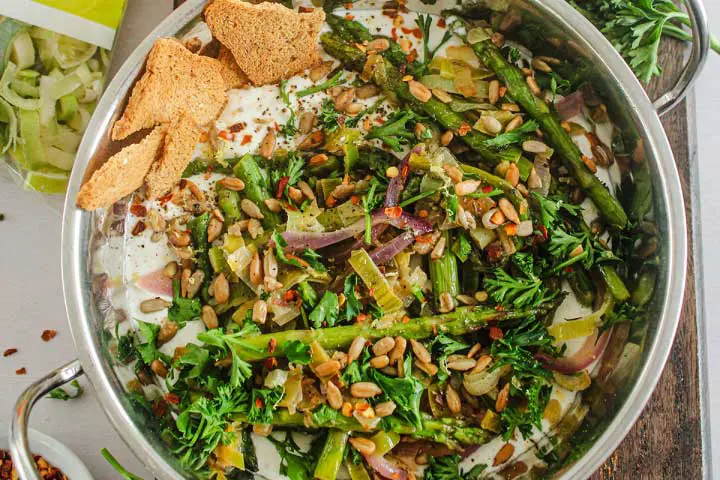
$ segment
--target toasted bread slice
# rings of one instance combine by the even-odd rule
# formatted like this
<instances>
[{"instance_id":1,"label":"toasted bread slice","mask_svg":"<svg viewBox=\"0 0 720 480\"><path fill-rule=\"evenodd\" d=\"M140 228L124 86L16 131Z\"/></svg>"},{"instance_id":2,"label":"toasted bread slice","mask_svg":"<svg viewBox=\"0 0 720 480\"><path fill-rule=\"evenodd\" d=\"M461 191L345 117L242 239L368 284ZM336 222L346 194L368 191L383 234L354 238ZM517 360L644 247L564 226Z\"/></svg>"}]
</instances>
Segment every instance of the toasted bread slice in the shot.
<instances>
[{"instance_id":1,"label":"toasted bread slice","mask_svg":"<svg viewBox=\"0 0 720 480\"><path fill-rule=\"evenodd\" d=\"M205 9L205 20L216 38L231 51L240 68L255 85L274 83L318 63L320 59L318 51L318 35L325 19L325 14L320 8L307 13L300 13L275 3L262 3L255 5L239 0L215 0Z\"/></svg>"},{"instance_id":2,"label":"toasted bread slice","mask_svg":"<svg viewBox=\"0 0 720 480\"><path fill-rule=\"evenodd\" d=\"M221 65L221 74L225 82L227 89L232 89L241 88L248 84L249 81L247 76L242 71L238 65L231 51L222 44L219 49L218 57L217 58Z\"/></svg>"},{"instance_id":3,"label":"toasted bread slice","mask_svg":"<svg viewBox=\"0 0 720 480\"><path fill-rule=\"evenodd\" d=\"M183 110L191 105L193 118L197 124L204 127L217 118L226 101L225 84L222 75L220 62L212 58L193 54L178 41L173 39L158 39L148 57L145 73L134 87L130 99L122 117L115 123L112 134L113 140L120 140L139 130L170 122Z\"/></svg>"},{"instance_id":4,"label":"toasted bread slice","mask_svg":"<svg viewBox=\"0 0 720 480\"><path fill-rule=\"evenodd\" d=\"M166 134L166 127L158 126L140 142L126 147L116 154L112 156L98 169L94 172L89 180L81 187L76 202L77 206L86 210L91 210L108 207L125 196L133 192L142 186L146 174L161 152Z\"/></svg>"},{"instance_id":5,"label":"toasted bread slice","mask_svg":"<svg viewBox=\"0 0 720 480\"><path fill-rule=\"evenodd\" d=\"M147 199L156 199L169 191L181 177L184 170L191 161L202 131L195 122L190 113L183 111L169 124L161 157L151 168L145 179Z\"/></svg>"}]
</instances>

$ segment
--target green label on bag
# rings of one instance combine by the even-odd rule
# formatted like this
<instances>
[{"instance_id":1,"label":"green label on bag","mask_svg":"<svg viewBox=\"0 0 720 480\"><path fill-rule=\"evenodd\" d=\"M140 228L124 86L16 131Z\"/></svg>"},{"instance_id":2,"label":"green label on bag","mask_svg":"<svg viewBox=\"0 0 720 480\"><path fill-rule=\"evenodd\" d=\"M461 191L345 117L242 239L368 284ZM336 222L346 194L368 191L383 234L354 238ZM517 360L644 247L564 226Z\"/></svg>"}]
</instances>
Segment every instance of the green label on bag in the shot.
<instances>
[{"instance_id":1,"label":"green label on bag","mask_svg":"<svg viewBox=\"0 0 720 480\"><path fill-rule=\"evenodd\" d=\"M123 14L125 0L31 0L33 1L86 19L113 29L117 29L121 21Z\"/></svg>"}]
</instances>

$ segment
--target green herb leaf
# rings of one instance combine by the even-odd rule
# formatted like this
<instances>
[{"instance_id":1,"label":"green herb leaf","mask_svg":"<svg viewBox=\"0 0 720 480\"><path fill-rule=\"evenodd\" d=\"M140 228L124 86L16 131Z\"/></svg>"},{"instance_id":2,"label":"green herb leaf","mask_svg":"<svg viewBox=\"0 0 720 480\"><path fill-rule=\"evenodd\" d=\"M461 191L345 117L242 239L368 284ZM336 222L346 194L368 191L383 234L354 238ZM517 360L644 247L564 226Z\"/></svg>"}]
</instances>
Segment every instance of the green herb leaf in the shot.
<instances>
[{"instance_id":1,"label":"green herb leaf","mask_svg":"<svg viewBox=\"0 0 720 480\"><path fill-rule=\"evenodd\" d=\"M248 422L254 424L272 424L273 412L284 395L284 390L282 386L278 386L272 389L252 389L251 407L248 416Z\"/></svg>"},{"instance_id":2,"label":"green herb leaf","mask_svg":"<svg viewBox=\"0 0 720 480\"><path fill-rule=\"evenodd\" d=\"M393 400L397 406L396 415L404 419L417 428L422 428L422 419L420 409L420 403L424 386L412 373L412 355L407 355L404 364L404 377L390 377L386 376L375 369L371 370L371 375L375 382L391 400Z\"/></svg>"},{"instance_id":3,"label":"green herb leaf","mask_svg":"<svg viewBox=\"0 0 720 480\"><path fill-rule=\"evenodd\" d=\"M393 111L387 118L384 124L380 126L373 126L367 135L365 139L378 139L394 151L402 151L405 145L409 144L415 137L413 131L412 125L424 119L413 111L407 108L399 110Z\"/></svg>"},{"instance_id":4,"label":"green herb leaf","mask_svg":"<svg viewBox=\"0 0 720 480\"><path fill-rule=\"evenodd\" d=\"M530 120L514 130L500 134L493 138L489 138L483 142L486 146L497 148L505 147L510 145L522 143L528 136L534 134L538 127L537 121Z\"/></svg>"},{"instance_id":5,"label":"green herb leaf","mask_svg":"<svg viewBox=\"0 0 720 480\"><path fill-rule=\"evenodd\" d=\"M62 400L66 401L80 397L84 392L84 390L77 380L73 380L70 384L71 387L74 388L74 392L70 393L64 389L60 387L53 389L48 395L49 398Z\"/></svg>"},{"instance_id":6,"label":"green herb leaf","mask_svg":"<svg viewBox=\"0 0 720 480\"><path fill-rule=\"evenodd\" d=\"M179 279L174 279L172 283L173 287L173 295L172 304L168 310L168 320L177 323L179 327L183 327L187 322L192 320L201 316L202 310L202 306L199 298L184 298L181 296L180 283Z\"/></svg>"},{"instance_id":7,"label":"green herb leaf","mask_svg":"<svg viewBox=\"0 0 720 480\"><path fill-rule=\"evenodd\" d=\"M362 310L362 306L357 298L355 289L359 279L355 273L349 275L345 278L343 291L345 298L345 307L344 305L345 320L349 323L353 321Z\"/></svg>"},{"instance_id":8,"label":"green herb leaf","mask_svg":"<svg viewBox=\"0 0 720 480\"><path fill-rule=\"evenodd\" d=\"M469 257L472 252L472 244L469 235L466 231L462 231L456 238L451 248L453 252L459 260L463 263L467 261Z\"/></svg>"},{"instance_id":9,"label":"green herb leaf","mask_svg":"<svg viewBox=\"0 0 720 480\"><path fill-rule=\"evenodd\" d=\"M319 114L320 125L325 132L329 133L337 131L340 127L339 120L342 115L335 108L334 102L331 99L327 98L323 100Z\"/></svg>"},{"instance_id":10,"label":"green herb leaf","mask_svg":"<svg viewBox=\"0 0 720 480\"><path fill-rule=\"evenodd\" d=\"M330 291L326 291L319 302L308 317L314 328L332 327L337 322L339 315L339 303L337 295Z\"/></svg>"},{"instance_id":11,"label":"green herb leaf","mask_svg":"<svg viewBox=\"0 0 720 480\"><path fill-rule=\"evenodd\" d=\"M312 413L312 419L316 426L321 426L332 425L337 418L338 412L330 407L326 404L324 404Z\"/></svg>"},{"instance_id":12,"label":"green herb leaf","mask_svg":"<svg viewBox=\"0 0 720 480\"><path fill-rule=\"evenodd\" d=\"M288 92L287 91L287 80L281 80L279 85L281 100L282 98L283 102L288 109L290 113L288 120L280 129L280 134L284 136L294 136L297 132L295 112L290 101Z\"/></svg>"},{"instance_id":13,"label":"green herb leaf","mask_svg":"<svg viewBox=\"0 0 720 480\"><path fill-rule=\"evenodd\" d=\"M281 350L289 361L298 364L305 365L309 364L311 360L310 347L307 345L297 340L291 340L283 343L281 346Z\"/></svg>"},{"instance_id":14,"label":"green herb leaf","mask_svg":"<svg viewBox=\"0 0 720 480\"><path fill-rule=\"evenodd\" d=\"M424 480L467 480L459 472L459 463L461 459L460 455L454 454L455 455L438 456L430 455L428 467L424 474Z\"/></svg>"},{"instance_id":15,"label":"green herb leaf","mask_svg":"<svg viewBox=\"0 0 720 480\"><path fill-rule=\"evenodd\" d=\"M432 351L437 360L439 367L437 375L438 382L442 384L449 378L450 373L447 367L447 358L452 354L469 348L469 345L456 340L445 334L439 334L428 344L428 348Z\"/></svg>"},{"instance_id":16,"label":"green herb leaf","mask_svg":"<svg viewBox=\"0 0 720 480\"><path fill-rule=\"evenodd\" d=\"M325 81L319 84L297 92L296 96L300 98L319 92L324 91L332 87L337 86L344 83L343 74L343 70L339 69L338 71Z\"/></svg>"}]
</instances>

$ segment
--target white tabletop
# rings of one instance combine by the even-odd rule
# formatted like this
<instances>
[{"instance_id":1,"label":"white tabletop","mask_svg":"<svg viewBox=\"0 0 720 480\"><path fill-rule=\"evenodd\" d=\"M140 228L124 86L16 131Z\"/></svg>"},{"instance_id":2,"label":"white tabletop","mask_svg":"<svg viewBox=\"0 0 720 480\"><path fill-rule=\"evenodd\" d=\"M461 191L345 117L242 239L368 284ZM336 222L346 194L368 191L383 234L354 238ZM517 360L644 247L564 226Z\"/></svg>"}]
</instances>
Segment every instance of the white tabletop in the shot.
<instances>
[{"instance_id":1,"label":"white tabletop","mask_svg":"<svg viewBox=\"0 0 720 480\"><path fill-rule=\"evenodd\" d=\"M0 353L8 348L18 348L18 353L8 358L0 358L0 428L7 426L16 396L33 380L74 358L73 346L66 320L61 288L59 257L60 253L60 199L49 200L0 180L0 213L5 213L5 220L0 223L0 264L4 277L0 285ZM706 338L710 379L708 409L718 413L712 417L711 429L720 444L720 323L711 321L720 317L720 303L711 295L720 289L720 249L712 248L720 236L720 224L714 216L720 209L720 191L717 187L716 177L720 176L720 138L717 127L720 117L720 89L716 80L720 77L720 56L711 56L707 68L696 89L700 187L701 197L703 250L702 262L705 278L707 330ZM105 446L131 471L147 479L153 478L142 467L115 432L104 415L89 387L84 396L74 401L42 400L34 409L31 423L33 427L62 441L82 459L97 478L104 480L118 477L100 455L99 450ZM134 43L171 9L172 0L129 0L127 19L119 55L126 55ZM720 33L720 1L709 1L707 6L714 32ZM58 330L58 337L47 343L42 341L40 335L45 328ZM716 448L713 459L715 476L720 477L720 448ZM15 370L25 366L29 372L24 376L15 375Z\"/></svg>"},{"instance_id":2,"label":"white tabletop","mask_svg":"<svg viewBox=\"0 0 720 480\"><path fill-rule=\"evenodd\" d=\"M705 320L705 339L701 328L699 342L705 342L706 356L705 370L708 376L705 407L710 419L709 432L714 448L706 445L712 459L708 469L714 478L720 478L720 321L720 299L718 295L720 288L720 250L717 246L720 235L720 223L716 216L720 209L720 189L717 182L720 177L720 135L717 130L720 119L720 87L718 83L720 76L720 55L711 53L705 69L696 86L695 93L697 120L698 164L698 175L700 195L700 215L696 215L695 227L701 231L701 240L698 272L702 270L704 299L698 294L698 301L703 308ZM706 0L705 4L710 21L711 29L716 35L720 34L720 0Z\"/></svg>"}]
</instances>

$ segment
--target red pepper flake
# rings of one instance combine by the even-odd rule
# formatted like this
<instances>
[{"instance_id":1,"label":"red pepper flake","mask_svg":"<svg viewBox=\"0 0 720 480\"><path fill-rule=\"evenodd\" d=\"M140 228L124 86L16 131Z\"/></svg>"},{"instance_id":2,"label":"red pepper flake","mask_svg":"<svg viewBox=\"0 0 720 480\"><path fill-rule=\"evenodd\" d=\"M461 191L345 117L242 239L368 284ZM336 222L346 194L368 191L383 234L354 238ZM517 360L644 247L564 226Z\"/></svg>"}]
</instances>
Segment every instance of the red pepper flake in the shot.
<instances>
[{"instance_id":1,"label":"red pepper flake","mask_svg":"<svg viewBox=\"0 0 720 480\"><path fill-rule=\"evenodd\" d=\"M169 403L174 404L176 405L180 403L180 399L178 395L174 393L167 393L165 397L165 400Z\"/></svg>"},{"instance_id":2,"label":"red pepper flake","mask_svg":"<svg viewBox=\"0 0 720 480\"><path fill-rule=\"evenodd\" d=\"M394 219L400 218L403 212L402 207L398 206L393 206L395 207L388 207L384 209L384 212L389 218Z\"/></svg>"},{"instance_id":3,"label":"red pepper flake","mask_svg":"<svg viewBox=\"0 0 720 480\"><path fill-rule=\"evenodd\" d=\"M288 184L290 179L289 176L284 176L279 179L277 186L276 197L278 199L279 199L283 196L285 188Z\"/></svg>"},{"instance_id":4,"label":"red pepper flake","mask_svg":"<svg viewBox=\"0 0 720 480\"><path fill-rule=\"evenodd\" d=\"M156 417L161 417L165 415L167 411L167 403L165 400L161 399L153 402L151 408L153 412Z\"/></svg>"},{"instance_id":5,"label":"red pepper flake","mask_svg":"<svg viewBox=\"0 0 720 480\"><path fill-rule=\"evenodd\" d=\"M300 13L310 13L314 11L314 8L306 6L302 6L302 5L298 7L299 14Z\"/></svg>"},{"instance_id":6,"label":"red pepper flake","mask_svg":"<svg viewBox=\"0 0 720 480\"><path fill-rule=\"evenodd\" d=\"M268 345L268 353L271 354L275 352L277 345L277 340L273 337L274 338L270 338Z\"/></svg>"},{"instance_id":7,"label":"red pepper flake","mask_svg":"<svg viewBox=\"0 0 720 480\"><path fill-rule=\"evenodd\" d=\"M406 60L408 63L412 63L413 62L417 59L418 53L416 49L412 49L410 53L406 55Z\"/></svg>"},{"instance_id":8,"label":"red pepper flake","mask_svg":"<svg viewBox=\"0 0 720 480\"><path fill-rule=\"evenodd\" d=\"M503 337L503 332L499 327L493 326L489 328L489 335L490 339L495 340L502 339Z\"/></svg>"},{"instance_id":9,"label":"red pepper flake","mask_svg":"<svg viewBox=\"0 0 720 480\"><path fill-rule=\"evenodd\" d=\"M173 196L172 192L171 192L167 194L161 197L160 197L159 201L161 205L162 206L163 206L171 200Z\"/></svg>"},{"instance_id":10,"label":"red pepper flake","mask_svg":"<svg viewBox=\"0 0 720 480\"><path fill-rule=\"evenodd\" d=\"M569 266L565 268L565 272L567 273L571 273L573 272L573 268L570 266Z\"/></svg>"},{"instance_id":11,"label":"red pepper flake","mask_svg":"<svg viewBox=\"0 0 720 480\"><path fill-rule=\"evenodd\" d=\"M472 127L466 122L463 122L458 130L458 134L461 136L465 136L466 134L470 132Z\"/></svg>"},{"instance_id":12,"label":"red pepper flake","mask_svg":"<svg viewBox=\"0 0 720 480\"><path fill-rule=\"evenodd\" d=\"M353 205L359 205L361 198L359 195L352 195L351 197L351 201Z\"/></svg>"},{"instance_id":13,"label":"red pepper flake","mask_svg":"<svg viewBox=\"0 0 720 480\"><path fill-rule=\"evenodd\" d=\"M356 323L363 323L367 320L368 316L368 315L364 313L361 313L357 315L356 319Z\"/></svg>"},{"instance_id":14,"label":"red pepper flake","mask_svg":"<svg viewBox=\"0 0 720 480\"><path fill-rule=\"evenodd\" d=\"M57 334L57 330L44 330L42 333L41 337L43 341L48 342L54 338Z\"/></svg>"},{"instance_id":15,"label":"red pepper flake","mask_svg":"<svg viewBox=\"0 0 720 480\"><path fill-rule=\"evenodd\" d=\"M545 226L541 225L538 227L540 231L545 239L546 241L548 238L548 232Z\"/></svg>"},{"instance_id":16,"label":"red pepper flake","mask_svg":"<svg viewBox=\"0 0 720 480\"><path fill-rule=\"evenodd\" d=\"M351 21L356 17L348 12L345 16L345 19L349 21Z\"/></svg>"},{"instance_id":17,"label":"red pepper flake","mask_svg":"<svg viewBox=\"0 0 720 480\"><path fill-rule=\"evenodd\" d=\"M145 223L141 220L139 220L135 225L131 233L132 233L133 236L136 236L142 233L146 228L146 227Z\"/></svg>"},{"instance_id":18,"label":"red pepper flake","mask_svg":"<svg viewBox=\"0 0 720 480\"><path fill-rule=\"evenodd\" d=\"M403 324L406 324L410 322L410 317L408 315L404 315L401 320Z\"/></svg>"},{"instance_id":19,"label":"red pepper flake","mask_svg":"<svg viewBox=\"0 0 720 480\"><path fill-rule=\"evenodd\" d=\"M233 139L233 134L227 130L222 130L218 132L218 137L219 137L227 141L232 141Z\"/></svg>"},{"instance_id":20,"label":"red pepper flake","mask_svg":"<svg viewBox=\"0 0 720 480\"><path fill-rule=\"evenodd\" d=\"M275 357L271 357L267 359L266 359L264 363L264 367L268 370L271 370L277 367L278 363L277 359Z\"/></svg>"},{"instance_id":21,"label":"red pepper flake","mask_svg":"<svg viewBox=\"0 0 720 480\"><path fill-rule=\"evenodd\" d=\"M147 210L145 206L141 204L132 204L130 208L130 212L137 217L145 217L147 213Z\"/></svg>"},{"instance_id":22,"label":"red pepper flake","mask_svg":"<svg viewBox=\"0 0 720 480\"><path fill-rule=\"evenodd\" d=\"M252 140L252 135L246 134L242 137L241 145L245 145L251 142Z\"/></svg>"},{"instance_id":23,"label":"red pepper flake","mask_svg":"<svg viewBox=\"0 0 720 480\"><path fill-rule=\"evenodd\" d=\"M437 22L437 26L441 28L445 28L446 27L446 23L445 19L441 17L442 18L439 18Z\"/></svg>"},{"instance_id":24,"label":"red pepper flake","mask_svg":"<svg viewBox=\"0 0 720 480\"><path fill-rule=\"evenodd\" d=\"M262 408L264 407L264 403L262 399L259 397L258 396L255 400L255 406L258 408Z\"/></svg>"},{"instance_id":25,"label":"red pepper flake","mask_svg":"<svg viewBox=\"0 0 720 480\"><path fill-rule=\"evenodd\" d=\"M493 187L489 185L487 185L482 187L482 192L487 194L493 191Z\"/></svg>"},{"instance_id":26,"label":"red pepper flake","mask_svg":"<svg viewBox=\"0 0 720 480\"><path fill-rule=\"evenodd\" d=\"M505 310L505 309L502 305L498 305L494 307L495 310L499 312L501 312Z\"/></svg>"},{"instance_id":27,"label":"red pepper flake","mask_svg":"<svg viewBox=\"0 0 720 480\"><path fill-rule=\"evenodd\" d=\"M236 133L246 128L247 125L246 122L240 122L230 126L230 132L235 133Z\"/></svg>"},{"instance_id":28,"label":"red pepper flake","mask_svg":"<svg viewBox=\"0 0 720 480\"><path fill-rule=\"evenodd\" d=\"M286 302L290 302L298 298L298 292L295 290L290 290L286 291L284 295L284 299Z\"/></svg>"},{"instance_id":29,"label":"red pepper flake","mask_svg":"<svg viewBox=\"0 0 720 480\"><path fill-rule=\"evenodd\" d=\"M398 39L397 29L394 26L391 31L391 37L396 43Z\"/></svg>"},{"instance_id":30,"label":"red pepper flake","mask_svg":"<svg viewBox=\"0 0 720 480\"><path fill-rule=\"evenodd\" d=\"M434 240L432 234L426 234L424 235L417 235L415 239L417 243L430 243Z\"/></svg>"},{"instance_id":31,"label":"red pepper flake","mask_svg":"<svg viewBox=\"0 0 720 480\"><path fill-rule=\"evenodd\" d=\"M6 349L3 353L3 357L7 357L17 353L18 349L14 348L8 348L10 349Z\"/></svg>"},{"instance_id":32,"label":"red pepper flake","mask_svg":"<svg viewBox=\"0 0 720 480\"><path fill-rule=\"evenodd\" d=\"M23 375L27 374L27 370L25 367L21 367L23 368L18 369L15 371L16 375Z\"/></svg>"}]
</instances>

